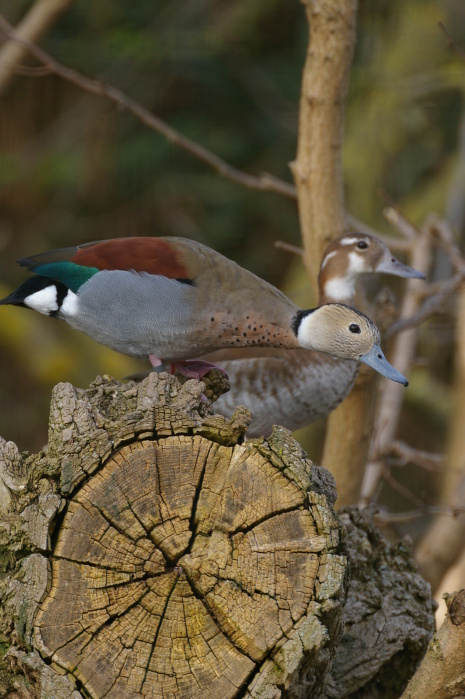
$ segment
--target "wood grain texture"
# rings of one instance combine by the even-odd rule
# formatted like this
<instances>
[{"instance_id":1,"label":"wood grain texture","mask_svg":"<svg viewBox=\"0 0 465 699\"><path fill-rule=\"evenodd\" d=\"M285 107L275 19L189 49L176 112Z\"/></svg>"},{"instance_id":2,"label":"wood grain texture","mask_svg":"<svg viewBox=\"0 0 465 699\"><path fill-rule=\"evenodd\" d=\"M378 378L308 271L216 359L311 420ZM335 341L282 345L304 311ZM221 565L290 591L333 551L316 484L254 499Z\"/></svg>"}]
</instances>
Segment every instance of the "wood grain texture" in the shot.
<instances>
[{"instance_id":1,"label":"wood grain texture","mask_svg":"<svg viewBox=\"0 0 465 699\"><path fill-rule=\"evenodd\" d=\"M235 699L327 697L372 696L387 675L406 682L425 647L431 625L431 602L426 585L413 570L409 551L404 545L388 548L365 516L345 518L349 538L332 508L336 498L334 479L325 469L313 466L286 430L277 428L267 440L243 441L251 414L239 407L229 421L215 414L205 394L218 394L222 378L216 375L212 385L153 373L139 385L99 377L86 391L61 383L52 394L48 450L35 455L20 454L15 445L0 440L0 480L6 493L0 528L0 696L10 699L115 699L155 697L231 697ZM348 572L346 550L352 559L353 580L349 588L345 634L342 619ZM332 677L328 683L330 663L336 653Z\"/></svg>"},{"instance_id":2,"label":"wood grain texture","mask_svg":"<svg viewBox=\"0 0 465 699\"><path fill-rule=\"evenodd\" d=\"M348 573L340 524L331 507L335 494L331 476L313 466L286 430L277 429L268 440L242 441L251 415L239 408L230 420L214 415L205 393L218 393L222 379L213 376L213 387L191 380L181 384L175 377L153 374L140 384L119 384L108 377L99 378L85 391L62 383L53 390L48 451L27 459L28 482L24 496L14 493L24 484L25 462L15 447L2 442L10 499L4 516L23 523L22 535L17 540L18 569L9 584L6 614L17 619L25 655L13 643L6 660L21 669L30 687L24 697L38 699L46 686L53 686L54 699L100 698L123 699L209 697L318 696L322 691L339 634ZM0 664L0 687L11 689L11 675L3 684ZM7 630L7 617L0 619L0 633ZM57 685L50 685L50 673L58 675Z\"/></svg>"},{"instance_id":3,"label":"wood grain texture","mask_svg":"<svg viewBox=\"0 0 465 699\"><path fill-rule=\"evenodd\" d=\"M306 615L309 603L317 598L316 588L321 556L334 542L318 532L314 517L305 504L306 492L256 450L254 444L223 446L198 435L176 435L157 440L145 439L122 447L82 486L68 504L51 559L51 588L36 618L36 643L44 655L73 674L93 697L234 697L256 672L257 667ZM345 574L340 570L339 589Z\"/></svg>"}]
</instances>

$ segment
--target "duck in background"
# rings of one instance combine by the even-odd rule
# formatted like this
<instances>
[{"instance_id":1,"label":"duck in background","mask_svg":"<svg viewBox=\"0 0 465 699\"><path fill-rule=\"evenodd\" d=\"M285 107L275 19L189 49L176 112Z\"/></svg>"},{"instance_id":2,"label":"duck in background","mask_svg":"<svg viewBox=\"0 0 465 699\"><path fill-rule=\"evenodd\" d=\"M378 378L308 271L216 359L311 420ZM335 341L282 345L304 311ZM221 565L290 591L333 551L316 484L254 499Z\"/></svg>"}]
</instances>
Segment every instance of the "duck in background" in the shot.
<instances>
[{"instance_id":1,"label":"duck in background","mask_svg":"<svg viewBox=\"0 0 465 699\"><path fill-rule=\"evenodd\" d=\"M296 430L325 417L344 400L352 388L360 366L358 361L343 361L319 352L305 349L286 351L270 348L260 348L252 351L245 348L234 352L226 351L217 352L206 358L225 369L229 377L231 390L215 401L215 411L229 418L238 404L244 405L252 411L252 419L248 432L249 437L270 435L273 425L282 425L292 431ZM318 307L325 304L342 303L352 306L354 302L356 284L361 275L383 273L406 278L424 278L423 274L397 260L381 240L371 235L349 232L332 241L326 249L322 259L318 280L319 292Z\"/></svg>"},{"instance_id":2,"label":"duck in background","mask_svg":"<svg viewBox=\"0 0 465 699\"><path fill-rule=\"evenodd\" d=\"M0 303L29 307L43 314L61 319L100 343L124 354L148 360L157 371L164 370L166 365L187 376L200 378L213 367L211 363L195 359L216 349L238 347L272 347L287 351L301 347L316 350L341 359L351 359L364 362L391 379L407 385L407 380L387 362L379 346L380 338L377 328L365 315L341 303L325 303L314 309L302 310L294 304L279 290L215 251L197 242L180 238L147 238L109 240L55 250L20 260L20 264L35 273ZM251 395L247 392L240 400L247 404ZM271 384L260 369L264 378L262 389ZM332 260L328 254L323 270L323 280L326 265ZM233 383L240 365L235 363ZM360 262L349 253L356 267ZM255 389L255 382L248 387Z\"/></svg>"}]
</instances>

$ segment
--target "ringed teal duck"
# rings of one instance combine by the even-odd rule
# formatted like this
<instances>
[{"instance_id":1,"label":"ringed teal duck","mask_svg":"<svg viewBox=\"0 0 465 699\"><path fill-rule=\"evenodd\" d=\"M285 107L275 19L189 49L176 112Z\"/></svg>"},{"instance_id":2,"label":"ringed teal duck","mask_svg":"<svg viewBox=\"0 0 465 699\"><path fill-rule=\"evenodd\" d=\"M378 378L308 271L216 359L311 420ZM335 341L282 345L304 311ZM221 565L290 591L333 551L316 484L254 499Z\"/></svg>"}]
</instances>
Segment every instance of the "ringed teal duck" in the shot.
<instances>
[{"instance_id":1,"label":"ringed teal duck","mask_svg":"<svg viewBox=\"0 0 465 699\"><path fill-rule=\"evenodd\" d=\"M387 362L379 346L379 332L370 319L346 305L329 303L315 309L301 310L279 290L215 251L197 242L180 238L144 238L140 237L102 241L46 252L18 261L35 274L0 303L26 306L46 315L58 317L100 343L124 354L150 360L154 369L161 370L167 364L188 376L202 377L213 365L194 359L216 349L236 347L272 347L289 350L299 348L314 349L342 359L355 359L366 363L389 378L407 385L407 380Z\"/></svg>"},{"instance_id":2,"label":"ringed teal duck","mask_svg":"<svg viewBox=\"0 0 465 699\"><path fill-rule=\"evenodd\" d=\"M293 431L326 416L342 402L351 390L360 367L358 361L341 361L312 350L298 349L290 351L268 348L249 350L244 348L234 351L223 350L207 357L225 369L230 379L231 390L215 401L215 411L229 417L237 405L243 404L252 410L252 419L248 432L249 436L268 435L276 423ZM364 274L384 273L407 278L424 278L423 274L397 260L381 240L371 235L349 232L332 241L326 249L322 259L319 275L319 305L331 303L342 303L350 305L354 303L356 281Z\"/></svg>"}]
</instances>

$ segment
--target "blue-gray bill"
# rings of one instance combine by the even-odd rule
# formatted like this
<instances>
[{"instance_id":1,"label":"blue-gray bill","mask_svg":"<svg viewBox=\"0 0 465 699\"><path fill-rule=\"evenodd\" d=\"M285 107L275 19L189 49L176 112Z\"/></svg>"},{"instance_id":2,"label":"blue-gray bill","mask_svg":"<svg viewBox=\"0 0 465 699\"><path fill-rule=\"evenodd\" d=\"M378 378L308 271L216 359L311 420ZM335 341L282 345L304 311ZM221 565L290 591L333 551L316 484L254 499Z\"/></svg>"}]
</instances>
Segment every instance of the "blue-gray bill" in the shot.
<instances>
[{"instance_id":1,"label":"blue-gray bill","mask_svg":"<svg viewBox=\"0 0 465 699\"><path fill-rule=\"evenodd\" d=\"M380 347L375 343L370 351L360 357L360 361L363 362L374 369L383 376L394 381L403 384L406 388L408 385L407 379L390 364L385 357Z\"/></svg>"},{"instance_id":2,"label":"blue-gray bill","mask_svg":"<svg viewBox=\"0 0 465 699\"><path fill-rule=\"evenodd\" d=\"M376 267L376 272L383 272L388 274L405 278L410 278L425 279L425 275L419 271L401 262L388 253Z\"/></svg>"}]
</instances>

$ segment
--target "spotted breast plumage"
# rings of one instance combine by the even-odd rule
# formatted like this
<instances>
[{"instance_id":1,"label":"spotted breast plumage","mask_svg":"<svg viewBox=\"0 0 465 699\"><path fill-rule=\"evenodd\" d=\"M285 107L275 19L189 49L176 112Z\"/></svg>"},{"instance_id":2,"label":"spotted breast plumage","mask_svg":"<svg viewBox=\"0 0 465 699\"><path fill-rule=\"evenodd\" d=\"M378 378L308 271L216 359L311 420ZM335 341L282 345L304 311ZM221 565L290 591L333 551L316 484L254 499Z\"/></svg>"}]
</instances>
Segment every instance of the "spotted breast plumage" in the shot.
<instances>
[{"instance_id":1,"label":"spotted breast plumage","mask_svg":"<svg viewBox=\"0 0 465 699\"><path fill-rule=\"evenodd\" d=\"M263 348L251 351L244 348L233 352L226 350L215 353L207 358L225 369L230 379L231 391L219 398L215 404L216 411L229 417L237 405L242 404L252 409L252 419L249 431L249 436L268 435L274 424L284 425L291 430L296 430L326 416L339 405L351 390L359 369L358 361L342 361L322 353L304 349L286 351L270 348ZM321 263L319 277L319 305L330 303L344 303L350 305L354 304L356 283L362 275L383 273L406 278L424 278L423 274L397 260L381 240L371 235L349 232L332 241L325 251Z\"/></svg>"}]
</instances>

